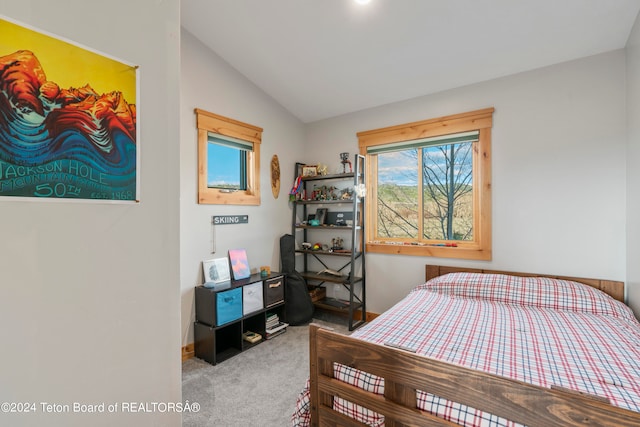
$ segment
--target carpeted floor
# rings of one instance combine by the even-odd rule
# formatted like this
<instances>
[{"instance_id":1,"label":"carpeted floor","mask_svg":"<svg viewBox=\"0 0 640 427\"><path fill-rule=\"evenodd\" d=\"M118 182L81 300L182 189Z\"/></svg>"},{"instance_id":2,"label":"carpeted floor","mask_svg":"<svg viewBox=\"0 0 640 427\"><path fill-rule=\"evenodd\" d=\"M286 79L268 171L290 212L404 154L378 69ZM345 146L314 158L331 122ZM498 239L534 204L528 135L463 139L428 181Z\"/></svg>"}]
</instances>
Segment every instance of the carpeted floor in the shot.
<instances>
[{"instance_id":1,"label":"carpeted floor","mask_svg":"<svg viewBox=\"0 0 640 427\"><path fill-rule=\"evenodd\" d=\"M183 427L211 426L216 427L284 427L289 425L289 418L293 411L297 397L304 386L308 375L308 326L288 326L287 332L235 356L214 366L195 357L182 363L182 383L183 401L196 402L200 403L200 411L196 413L183 413ZM314 322L331 327L341 332L347 333L346 322L336 323L314 318Z\"/></svg>"}]
</instances>

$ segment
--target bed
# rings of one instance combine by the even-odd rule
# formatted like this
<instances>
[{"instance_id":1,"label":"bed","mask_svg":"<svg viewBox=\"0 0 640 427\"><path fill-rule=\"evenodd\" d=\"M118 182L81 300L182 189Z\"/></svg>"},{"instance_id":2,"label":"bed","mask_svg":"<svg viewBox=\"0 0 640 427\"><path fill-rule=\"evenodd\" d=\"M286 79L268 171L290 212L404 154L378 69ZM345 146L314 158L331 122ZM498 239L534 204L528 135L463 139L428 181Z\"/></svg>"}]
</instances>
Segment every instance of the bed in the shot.
<instances>
[{"instance_id":1,"label":"bed","mask_svg":"<svg viewBox=\"0 0 640 427\"><path fill-rule=\"evenodd\" d=\"M295 426L313 425L330 426L403 426L408 425L525 426L640 426L640 326L630 309L623 304L624 284L620 282L436 266L426 266L426 284L415 287L402 301L348 337L312 324L310 331L310 378L296 405L291 424Z\"/></svg>"}]
</instances>

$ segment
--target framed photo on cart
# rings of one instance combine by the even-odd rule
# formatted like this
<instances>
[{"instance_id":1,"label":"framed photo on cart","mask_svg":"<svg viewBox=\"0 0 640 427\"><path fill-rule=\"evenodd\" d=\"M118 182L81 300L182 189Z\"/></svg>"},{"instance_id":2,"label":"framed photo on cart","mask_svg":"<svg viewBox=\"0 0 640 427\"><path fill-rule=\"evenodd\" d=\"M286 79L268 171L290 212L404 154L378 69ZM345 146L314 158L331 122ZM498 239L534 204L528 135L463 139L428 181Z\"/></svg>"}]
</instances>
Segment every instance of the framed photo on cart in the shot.
<instances>
[{"instance_id":1,"label":"framed photo on cart","mask_svg":"<svg viewBox=\"0 0 640 427\"><path fill-rule=\"evenodd\" d=\"M317 165L304 165L302 168L302 176L305 177L314 177L318 175L317 169Z\"/></svg>"}]
</instances>

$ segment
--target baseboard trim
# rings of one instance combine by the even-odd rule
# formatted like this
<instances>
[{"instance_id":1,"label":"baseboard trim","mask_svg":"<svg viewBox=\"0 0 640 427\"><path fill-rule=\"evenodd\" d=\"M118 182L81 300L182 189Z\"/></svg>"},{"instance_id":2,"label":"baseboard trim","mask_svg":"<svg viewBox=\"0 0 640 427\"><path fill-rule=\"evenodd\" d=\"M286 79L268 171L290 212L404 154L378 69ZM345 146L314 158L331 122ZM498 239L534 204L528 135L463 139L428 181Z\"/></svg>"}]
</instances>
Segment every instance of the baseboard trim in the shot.
<instances>
[{"instance_id":1,"label":"baseboard trim","mask_svg":"<svg viewBox=\"0 0 640 427\"><path fill-rule=\"evenodd\" d=\"M366 322L370 322L374 319L379 316L379 314L370 312L366 311L368 312L365 312L365 320ZM361 313L363 313L359 310L354 312L354 320L359 320L361 317Z\"/></svg>"},{"instance_id":2,"label":"baseboard trim","mask_svg":"<svg viewBox=\"0 0 640 427\"><path fill-rule=\"evenodd\" d=\"M380 315L378 313L366 312L365 315L366 322L370 322L376 318Z\"/></svg>"},{"instance_id":3,"label":"baseboard trim","mask_svg":"<svg viewBox=\"0 0 640 427\"><path fill-rule=\"evenodd\" d=\"M190 343L185 346L182 347L182 360L183 362L189 359L194 357L195 355L194 343Z\"/></svg>"},{"instance_id":4,"label":"baseboard trim","mask_svg":"<svg viewBox=\"0 0 640 427\"><path fill-rule=\"evenodd\" d=\"M369 322L373 320L381 314L376 313L368 312L369 311L365 312L365 322ZM347 318L348 320L348 312L344 312L331 310L327 310L328 313L335 314L340 317ZM355 310L353 314L353 320L360 320L362 316L362 311L360 310ZM315 308L318 309L317 307Z\"/></svg>"}]
</instances>

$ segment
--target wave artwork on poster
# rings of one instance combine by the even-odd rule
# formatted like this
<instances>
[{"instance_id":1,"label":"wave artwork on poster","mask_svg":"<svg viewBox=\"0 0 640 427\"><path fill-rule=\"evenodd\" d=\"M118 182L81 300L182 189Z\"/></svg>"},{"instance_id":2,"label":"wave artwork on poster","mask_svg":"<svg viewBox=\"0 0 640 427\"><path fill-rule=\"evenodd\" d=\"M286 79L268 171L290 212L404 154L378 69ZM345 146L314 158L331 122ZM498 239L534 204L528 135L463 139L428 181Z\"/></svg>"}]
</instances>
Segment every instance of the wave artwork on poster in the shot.
<instances>
[{"instance_id":1,"label":"wave artwork on poster","mask_svg":"<svg viewBox=\"0 0 640 427\"><path fill-rule=\"evenodd\" d=\"M138 202L138 151L137 67L48 35L0 18L0 106L0 196L27 197L37 199L81 199L99 201Z\"/></svg>"},{"instance_id":2,"label":"wave artwork on poster","mask_svg":"<svg viewBox=\"0 0 640 427\"><path fill-rule=\"evenodd\" d=\"M229 259L234 280L244 279L250 277L251 274L247 256L245 249L231 249L228 251Z\"/></svg>"}]
</instances>

